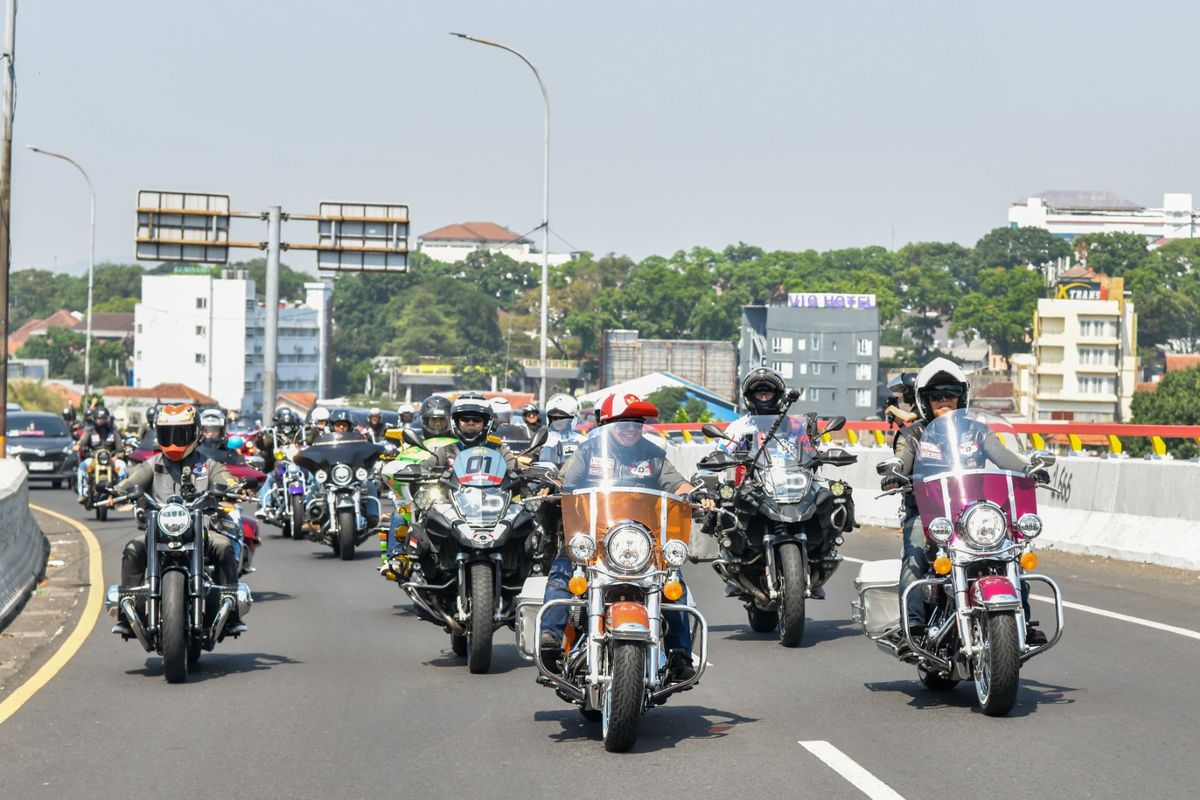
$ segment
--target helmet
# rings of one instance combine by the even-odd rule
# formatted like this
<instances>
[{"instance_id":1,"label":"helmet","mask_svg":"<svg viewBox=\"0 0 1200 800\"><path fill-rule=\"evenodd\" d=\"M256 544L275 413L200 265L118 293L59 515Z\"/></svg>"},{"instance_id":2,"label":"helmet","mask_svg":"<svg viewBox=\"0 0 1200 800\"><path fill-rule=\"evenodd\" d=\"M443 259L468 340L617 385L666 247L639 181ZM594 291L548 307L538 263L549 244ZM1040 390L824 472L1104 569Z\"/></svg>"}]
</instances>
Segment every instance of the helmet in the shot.
<instances>
[{"instance_id":1,"label":"helmet","mask_svg":"<svg viewBox=\"0 0 1200 800\"><path fill-rule=\"evenodd\" d=\"M897 396L902 400L911 405L915 404L914 387L917 375L915 372L903 372L898 375L889 383L888 388L889 393Z\"/></svg>"},{"instance_id":2,"label":"helmet","mask_svg":"<svg viewBox=\"0 0 1200 800\"><path fill-rule=\"evenodd\" d=\"M914 386L918 411L925 421L933 421L934 415L929 398L942 394L956 394L960 399L958 408L966 408L969 404L969 383L965 374L959 366L948 359L939 357L930 362L917 373Z\"/></svg>"},{"instance_id":3,"label":"helmet","mask_svg":"<svg viewBox=\"0 0 1200 800\"><path fill-rule=\"evenodd\" d=\"M478 393L468 393L459 396L454 402L451 409L451 429L455 436L466 446L481 446L494 426L494 415L491 404ZM481 417L485 422L480 432L476 434L464 435L459 424L460 419L465 416Z\"/></svg>"},{"instance_id":4,"label":"helmet","mask_svg":"<svg viewBox=\"0 0 1200 800\"><path fill-rule=\"evenodd\" d=\"M746 375L741 384L741 394L748 411L755 414L773 414L779 412L781 403L787 392L787 388L782 378L776 371L764 367L760 367L752 370ZM771 400L764 402L755 400L754 394L763 391L771 391L773 395Z\"/></svg>"},{"instance_id":5,"label":"helmet","mask_svg":"<svg viewBox=\"0 0 1200 800\"><path fill-rule=\"evenodd\" d=\"M291 408L284 407L277 410L273 419L274 425L284 431L289 433L293 432L299 427L300 423L298 414Z\"/></svg>"},{"instance_id":6,"label":"helmet","mask_svg":"<svg viewBox=\"0 0 1200 800\"><path fill-rule=\"evenodd\" d=\"M368 411L367 415L369 419L373 417L380 418L382 417L382 413L380 407L371 407Z\"/></svg>"},{"instance_id":7,"label":"helmet","mask_svg":"<svg viewBox=\"0 0 1200 800\"><path fill-rule=\"evenodd\" d=\"M156 417L156 434L158 443L164 455L170 460L179 461L189 455L195 448L198 442L199 422L194 406L187 404L168 404L163 407Z\"/></svg>"},{"instance_id":8,"label":"helmet","mask_svg":"<svg viewBox=\"0 0 1200 800\"><path fill-rule=\"evenodd\" d=\"M511 423L512 417L512 407L507 399L501 397L491 398L490 404L492 407L495 419L497 425Z\"/></svg>"},{"instance_id":9,"label":"helmet","mask_svg":"<svg viewBox=\"0 0 1200 800\"><path fill-rule=\"evenodd\" d=\"M535 403L531 402L523 406L520 411L522 417L526 416L532 413L540 414L539 406Z\"/></svg>"},{"instance_id":10,"label":"helmet","mask_svg":"<svg viewBox=\"0 0 1200 800\"><path fill-rule=\"evenodd\" d=\"M406 414L411 418L417 413L417 409L410 403L404 403L397 410L398 415L402 418ZM422 403L422 408L424 408L424 403Z\"/></svg>"},{"instance_id":11,"label":"helmet","mask_svg":"<svg viewBox=\"0 0 1200 800\"><path fill-rule=\"evenodd\" d=\"M579 412L579 402L573 397L563 393L559 393L552 396L547 402L546 411L547 419L551 421L562 419L576 419Z\"/></svg>"},{"instance_id":12,"label":"helmet","mask_svg":"<svg viewBox=\"0 0 1200 800\"><path fill-rule=\"evenodd\" d=\"M153 405L146 409L145 415L147 426L151 427L155 426L157 416L161 410L158 405Z\"/></svg>"},{"instance_id":13,"label":"helmet","mask_svg":"<svg viewBox=\"0 0 1200 800\"><path fill-rule=\"evenodd\" d=\"M439 436L445 436L450 433L450 420L452 404L448 397L440 395L433 395L423 401L420 407L420 415L422 435L427 438ZM433 420L442 420L435 425Z\"/></svg>"},{"instance_id":14,"label":"helmet","mask_svg":"<svg viewBox=\"0 0 1200 800\"><path fill-rule=\"evenodd\" d=\"M223 439L225 434L227 421L225 415L218 409L205 409L199 416L199 424L202 438ZM205 431L210 428L217 428L218 432L210 436Z\"/></svg>"},{"instance_id":15,"label":"helmet","mask_svg":"<svg viewBox=\"0 0 1200 800\"><path fill-rule=\"evenodd\" d=\"M69 406L63 408L62 415L63 420L67 422L74 422L76 418L76 410L73 406Z\"/></svg>"},{"instance_id":16,"label":"helmet","mask_svg":"<svg viewBox=\"0 0 1200 800\"><path fill-rule=\"evenodd\" d=\"M107 408L103 406L98 406L93 412L93 423L97 426L111 425L112 420L111 414Z\"/></svg>"},{"instance_id":17,"label":"helmet","mask_svg":"<svg viewBox=\"0 0 1200 800\"><path fill-rule=\"evenodd\" d=\"M330 419L331 414L328 408L317 406L312 409L309 416L310 422L314 424L327 423Z\"/></svg>"},{"instance_id":18,"label":"helmet","mask_svg":"<svg viewBox=\"0 0 1200 800\"><path fill-rule=\"evenodd\" d=\"M617 395L613 394L607 397L599 406L597 412L598 425L603 425L613 422L624 420L643 422L650 417L657 417L658 409L652 404L633 394Z\"/></svg>"},{"instance_id":19,"label":"helmet","mask_svg":"<svg viewBox=\"0 0 1200 800\"><path fill-rule=\"evenodd\" d=\"M351 430L354 426L354 420L350 411L344 408L340 408L328 413L329 428L334 429L338 423L346 423Z\"/></svg>"}]
</instances>

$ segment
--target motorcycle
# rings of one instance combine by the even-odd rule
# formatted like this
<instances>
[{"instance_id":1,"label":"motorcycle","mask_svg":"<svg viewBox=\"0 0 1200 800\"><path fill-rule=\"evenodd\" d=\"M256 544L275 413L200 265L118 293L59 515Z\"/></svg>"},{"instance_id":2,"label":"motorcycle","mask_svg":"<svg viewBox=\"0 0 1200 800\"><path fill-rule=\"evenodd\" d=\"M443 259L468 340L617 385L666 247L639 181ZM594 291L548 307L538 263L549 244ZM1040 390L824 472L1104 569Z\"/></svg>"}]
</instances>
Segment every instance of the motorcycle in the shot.
<instances>
[{"instance_id":1,"label":"motorcycle","mask_svg":"<svg viewBox=\"0 0 1200 800\"><path fill-rule=\"evenodd\" d=\"M400 520L393 539L389 531L380 531L381 562L379 572L386 580L394 582L399 586L410 577L414 563L410 558L403 544L407 539L410 528L419 519L419 509L414 508L408 480L393 480L393 475L403 467L431 459L431 450L454 444L456 440L445 435L424 440L422 447L405 446L397 450L389 459L386 453L384 457L388 462L381 471L381 478L387 486L393 507L393 515L400 515ZM389 429L385 436L392 442L403 444L403 428Z\"/></svg>"},{"instance_id":2,"label":"motorcycle","mask_svg":"<svg viewBox=\"0 0 1200 800\"><path fill-rule=\"evenodd\" d=\"M695 687L707 665L708 631L707 621L684 597L680 569L689 555L692 506L679 496L645 486L659 486L654 461L643 462L629 456L631 451L611 445L617 429L637 423L615 422L592 431L584 442L590 462L577 481L568 476L562 495L546 499L560 502L567 552L576 566L567 586L573 597L543 602L546 578L530 578L523 587L519 604L518 649L522 656L536 662L539 684L553 688L561 698L580 707L585 718L600 721L605 749L614 752L626 751L636 743L642 714L677 693ZM699 658L691 675L676 681L664 647L664 611L687 614L699 634ZM568 613L559 673L550 670L537 653L547 610L564 605Z\"/></svg>"},{"instance_id":3,"label":"motorcycle","mask_svg":"<svg viewBox=\"0 0 1200 800\"><path fill-rule=\"evenodd\" d=\"M258 521L251 515L243 514L236 503L222 503L221 508L222 515L218 518L223 531L229 536L239 542L239 576L254 572L253 558L261 542ZM223 464L240 485L248 490L257 489L267 476L256 467L262 466L261 458L252 456L253 464L242 463L240 437L232 437L223 448L203 446L198 449L201 454ZM138 514L145 513L139 506Z\"/></svg>"},{"instance_id":4,"label":"motorcycle","mask_svg":"<svg viewBox=\"0 0 1200 800\"><path fill-rule=\"evenodd\" d=\"M409 537L409 559L414 562L410 579L401 584L423 618L443 627L450 633L452 651L459 656L466 656L470 673L482 673L491 669L493 634L499 626L515 624L515 599L532 567L530 544L537 522L524 502L514 498L514 484L520 479L508 474L506 463L497 450L474 446L458 452L448 472L423 462L406 465L393 474L392 481L416 483L413 504L420 511L419 537ZM419 435L405 430L404 441L411 446L424 447Z\"/></svg>"},{"instance_id":5,"label":"motorcycle","mask_svg":"<svg viewBox=\"0 0 1200 800\"><path fill-rule=\"evenodd\" d=\"M370 535L372 526L380 519L380 504L378 499L363 490L371 479L374 463L384 451L384 447L370 442L360 435L330 433L321 436L296 456L295 463L312 474L317 485L316 496L306 505L305 512L317 527L307 534L310 540L330 546L342 561L354 560L356 547Z\"/></svg>"},{"instance_id":6,"label":"motorcycle","mask_svg":"<svg viewBox=\"0 0 1200 800\"><path fill-rule=\"evenodd\" d=\"M207 516L220 512L221 500L238 500L235 494L212 490L191 497L186 485L182 494L172 496L160 504L151 496L137 492L105 500L110 504L141 499L147 507L146 543L147 563L145 582L140 586L109 585L106 594L106 607L114 617L122 617L146 652L156 652L162 656L166 680L172 684L186 681L190 666L224 639L226 624L235 606L243 619L249 612L253 600L247 584L222 585L213 583L211 567L205 565L203 540ZM209 530L209 535L229 535L218 522Z\"/></svg>"},{"instance_id":7,"label":"motorcycle","mask_svg":"<svg viewBox=\"0 0 1200 800\"><path fill-rule=\"evenodd\" d=\"M1017 699L1020 665L1057 644L1063 630L1063 607L1060 589L1050 577L1033 573L1038 561L1032 545L1044 526L1037 512L1035 472L1055 463L1052 453L1029 453L1025 471L1004 471L985 458L987 448L980 444L989 428L1002 446L1025 456L1023 438L1000 416L983 411L959 409L934 419L922 436L911 479L899 472L900 461L893 458L878 465L879 474L898 486L879 496L912 492L928 546L935 551L930 574L899 591L900 559L864 563L855 582L858 600L852 603L852 616L884 651L917 668L920 681L932 691L946 691L965 680L974 680L978 704L987 716L1005 716ZM1057 630L1044 644L1029 644L1022 597L1031 582L1042 582L1053 592ZM911 592L924 592L927 617L926 634L913 636L905 609Z\"/></svg>"},{"instance_id":8,"label":"motorcycle","mask_svg":"<svg viewBox=\"0 0 1200 800\"><path fill-rule=\"evenodd\" d=\"M802 424L786 417L793 398L789 395L788 403L778 416L750 416L753 444L749 453L714 452L701 461L692 483L710 488L728 514L708 516L703 530L717 536L721 550L712 565L734 596L744 604L751 629L762 634L778 629L780 643L787 648L801 645L806 621L806 599L824 599L823 587L842 562L837 549L843 542L843 535L856 527L852 488L844 481L823 479L818 473L821 466L849 466L858 458L840 448L821 450L811 444L817 437L816 415L809 415ZM711 438L728 439L726 432L707 424L702 431ZM836 417L827 422L825 433L843 428L845 417Z\"/></svg>"},{"instance_id":9,"label":"motorcycle","mask_svg":"<svg viewBox=\"0 0 1200 800\"><path fill-rule=\"evenodd\" d=\"M271 491L270 508L274 509L274 516L269 520L281 527L283 537L298 540L304 538L305 510L305 497L308 487L309 478L305 471L296 461L301 451L300 445L293 443L278 448L274 453L275 459L274 473L276 478Z\"/></svg>"}]
</instances>

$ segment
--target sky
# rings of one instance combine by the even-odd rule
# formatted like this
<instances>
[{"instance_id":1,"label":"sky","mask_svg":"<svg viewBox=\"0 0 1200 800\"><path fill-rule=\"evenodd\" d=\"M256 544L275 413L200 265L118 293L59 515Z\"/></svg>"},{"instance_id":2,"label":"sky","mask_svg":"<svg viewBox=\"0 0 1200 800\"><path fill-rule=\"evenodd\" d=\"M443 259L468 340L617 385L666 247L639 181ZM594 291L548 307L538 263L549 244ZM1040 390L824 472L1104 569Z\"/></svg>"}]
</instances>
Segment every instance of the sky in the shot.
<instances>
[{"instance_id":1,"label":"sky","mask_svg":"<svg viewBox=\"0 0 1200 800\"><path fill-rule=\"evenodd\" d=\"M12 267L81 271L88 257L88 202L84 179L67 164L23 149L29 144L68 154L90 171L97 197L96 261L132 259L138 188L227 193L235 210L315 213L320 200L409 204L413 237L450 223L488 219L523 234L540 224L542 205L542 102L533 74L509 53L450 37L459 30L518 48L539 68L551 102L550 195L552 249L644 256L744 242L770 249L836 248L954 240L969 245L1005 220L1010 203L1046 189L1102 189L1154 207L1170 192L1200 192L1200 161L1193 156L1200 113L1192 83L1200 5L1183 2L900 2L514 1L450 2L259 0L152 1L26 0L18 6L12 200ZM284 224L284 241L315 242L313 222ZM265 222L235 222L234 239L265 240ZM311 269L312 254L284 253L284 263ZM234 250L234 261L260 255Z\"/></svg>"}]
</instances>

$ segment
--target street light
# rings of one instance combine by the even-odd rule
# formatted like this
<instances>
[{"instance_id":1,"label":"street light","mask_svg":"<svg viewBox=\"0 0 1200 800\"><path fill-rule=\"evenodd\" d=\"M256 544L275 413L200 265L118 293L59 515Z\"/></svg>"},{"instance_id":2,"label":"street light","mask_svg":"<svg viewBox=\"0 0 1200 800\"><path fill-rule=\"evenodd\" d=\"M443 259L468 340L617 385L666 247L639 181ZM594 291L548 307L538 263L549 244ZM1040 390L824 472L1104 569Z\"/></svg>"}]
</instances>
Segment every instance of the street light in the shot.
<instances>
[{"instance_id":1,"label":"street light","mask_svg":"<svg viewBox=\"0 0 1200 800\"><path fill-rule=\"evenodd\" d=\"M530 68L538 82L544 102L544 147L543 170L543 217L542 221L543 241L543 252L541 278L540 324L541 328L540 347L541 378L539 393L539 405L544 411L546 399L547 361L548 305L549 195L548 171L549 167L549 101L547 89L538 72L528 58L518 51L503 44L462 33L450 33L455 37L504 50L518 57Z\"/></svg>"},{"instance_id":2,"label":"street light","mask_svg":"<svg viewBox=\"0 0 1200 800\"><path fill-rule=\"evenodd\" d=\"M91 392L90 377L90 354L92 335L93 278L94 270L95 232L95 192L90 178L82 166L68 156L55 152L46 150L30 145L25 146L33 152L60 159L69 163L79 170L87 182L90 198L90 236L87 305L87 313L84 366L84 382L85 386L84 399L86 403Z\"/></svg>"}]
</instances>

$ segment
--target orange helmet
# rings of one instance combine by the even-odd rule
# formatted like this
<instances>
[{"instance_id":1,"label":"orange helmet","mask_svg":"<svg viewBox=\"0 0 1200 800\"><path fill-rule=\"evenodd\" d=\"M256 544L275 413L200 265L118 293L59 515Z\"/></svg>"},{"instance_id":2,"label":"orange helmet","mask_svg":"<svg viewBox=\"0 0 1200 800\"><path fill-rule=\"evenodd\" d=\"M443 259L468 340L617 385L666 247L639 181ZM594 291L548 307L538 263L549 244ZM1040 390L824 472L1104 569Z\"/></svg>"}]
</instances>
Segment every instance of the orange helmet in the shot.
<instances>
[{"instance_id":1,"label":"orange helmet","mask_svg":"<svg viewBox=\"0 0 1200 800\"><path fill-rule=\"evenodd\" d=\"M161 409L156 418L156 433L159 446L165 456L172 461L180 461L192 452L197 447L199 430L199 420L194 407L189 404L168 404Z\"/></svg>"},{"instance_id":2,"label":"orange helmet","mask_svg":"<svg viewBox=\"0 0 1200 800\"><path fill-rule=\"evenodd\" d=\"M652 403L645 401L633 394L618 395L614 394L606 398L600 405L598 411L598 425L624 420L644 422L646 418L658 416L658 410Z\"/></svg>"}]
</instances>

